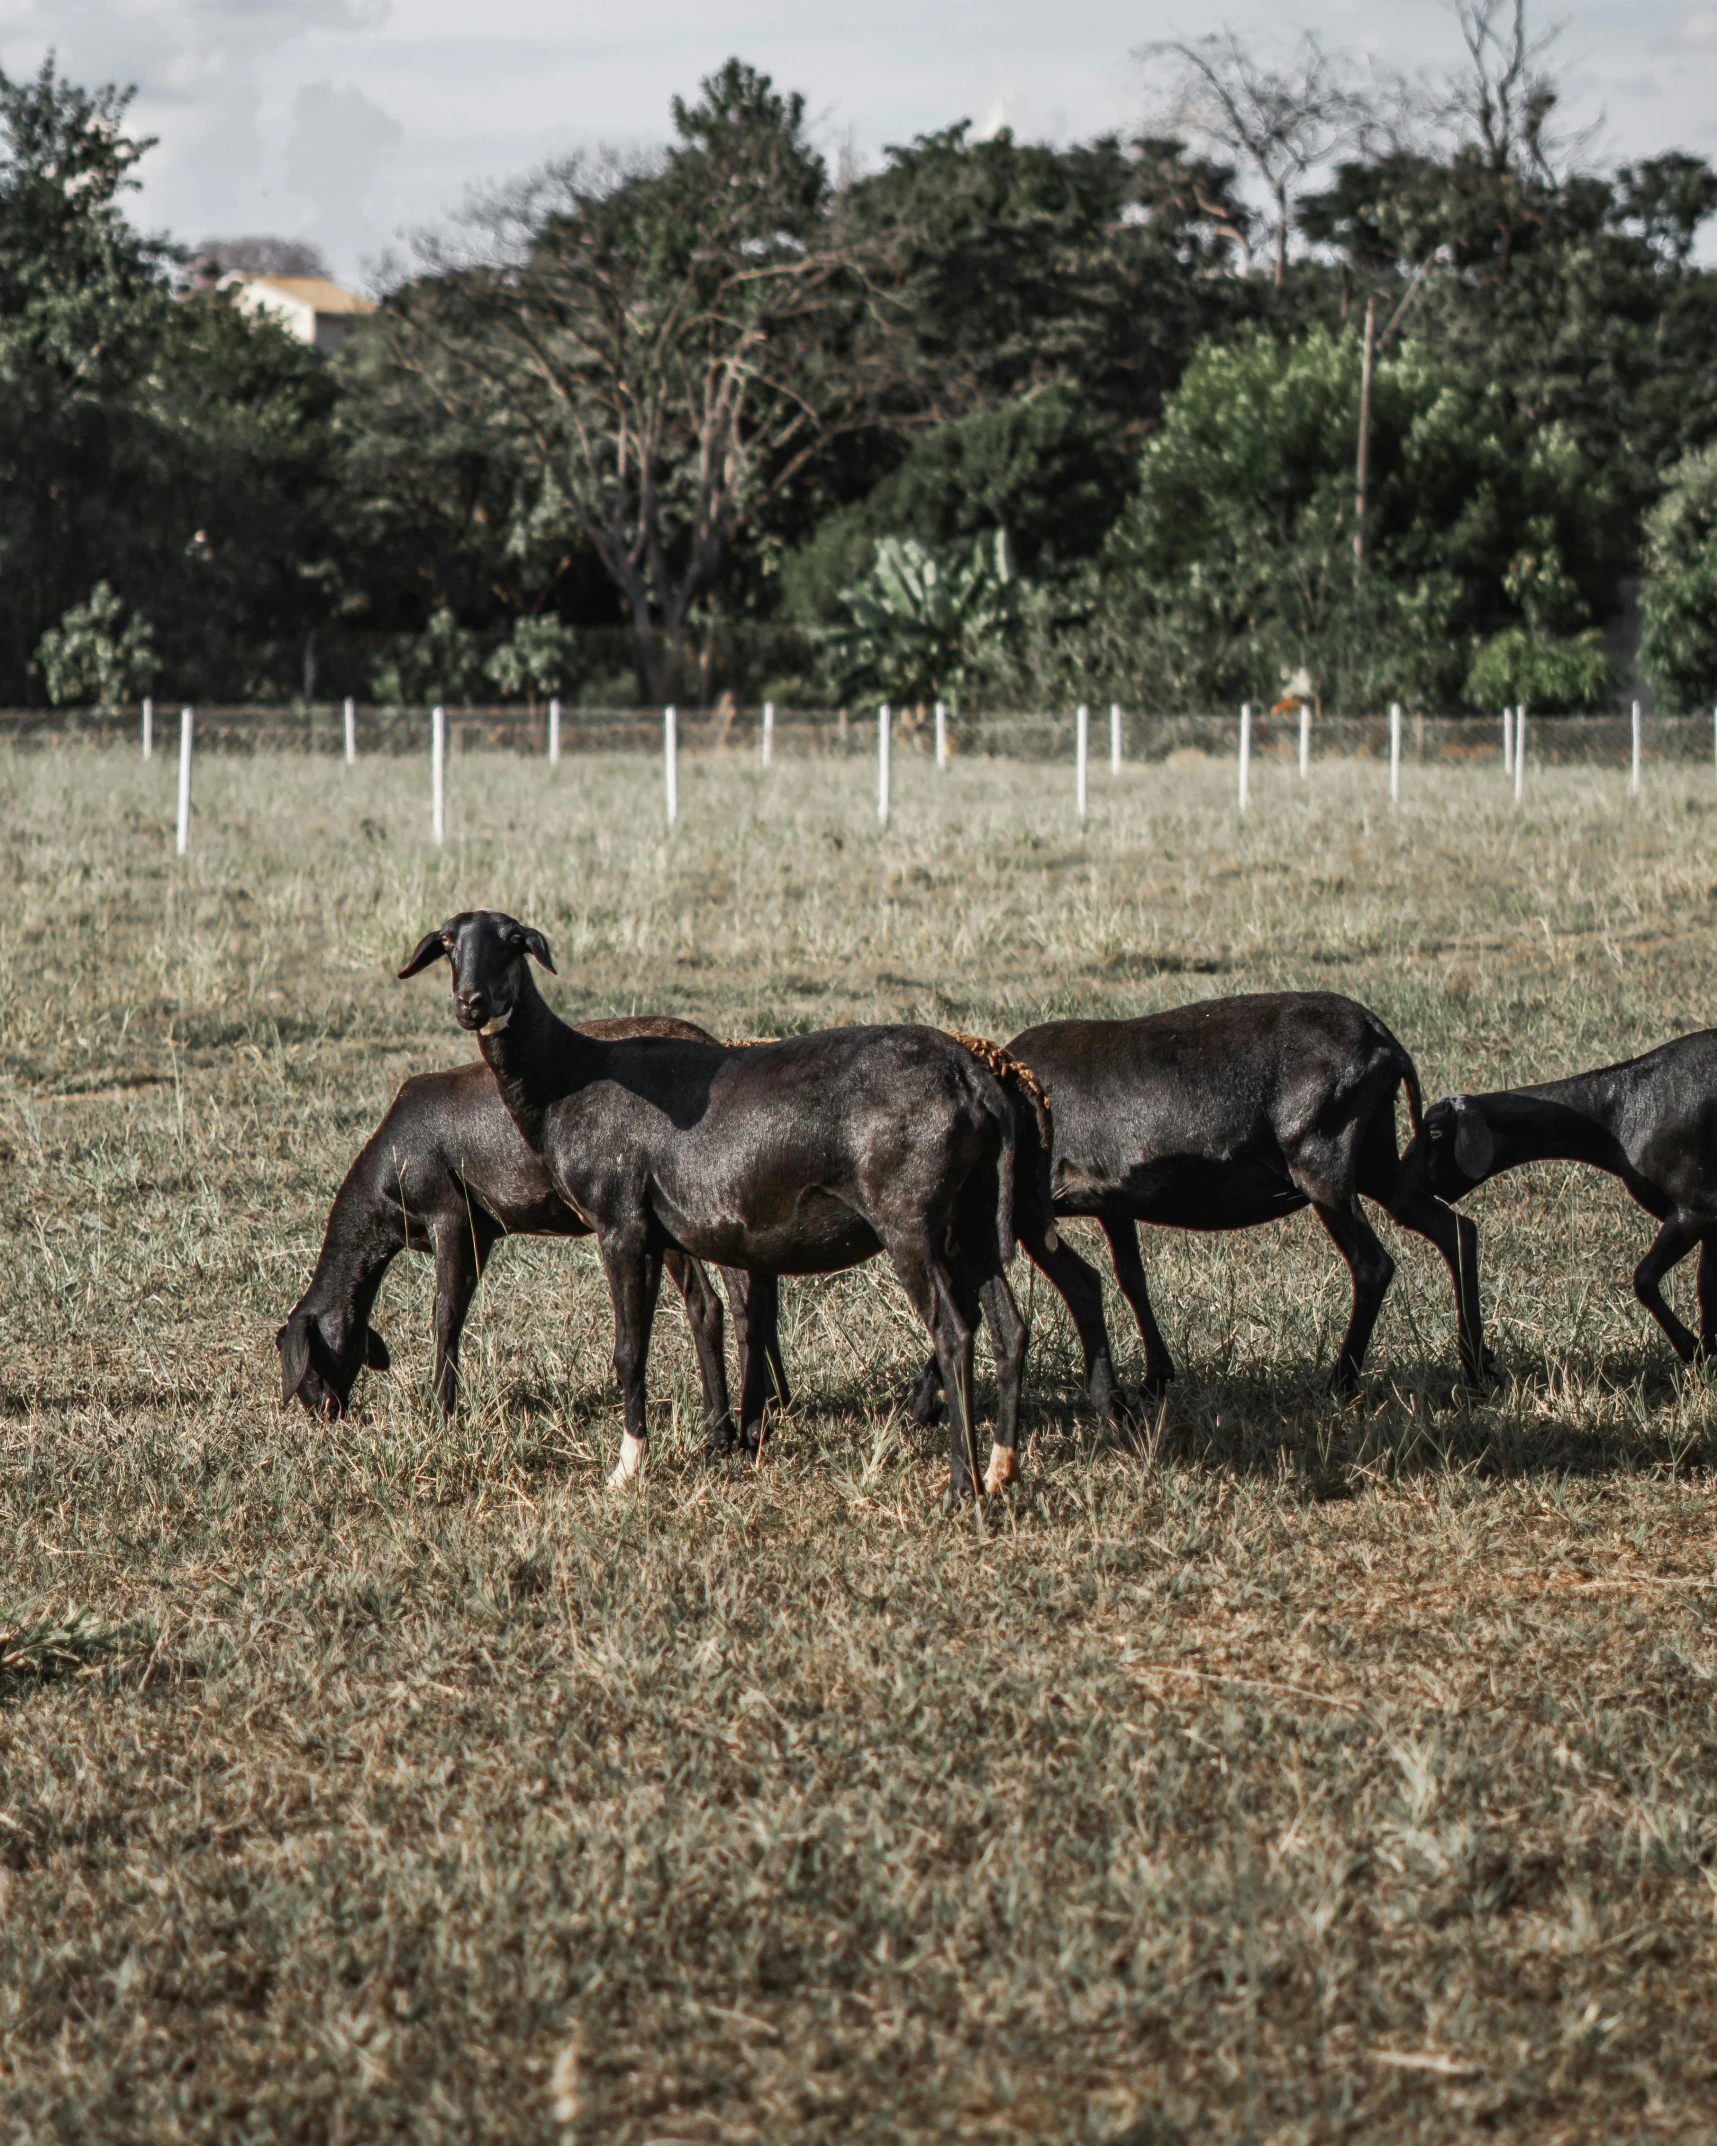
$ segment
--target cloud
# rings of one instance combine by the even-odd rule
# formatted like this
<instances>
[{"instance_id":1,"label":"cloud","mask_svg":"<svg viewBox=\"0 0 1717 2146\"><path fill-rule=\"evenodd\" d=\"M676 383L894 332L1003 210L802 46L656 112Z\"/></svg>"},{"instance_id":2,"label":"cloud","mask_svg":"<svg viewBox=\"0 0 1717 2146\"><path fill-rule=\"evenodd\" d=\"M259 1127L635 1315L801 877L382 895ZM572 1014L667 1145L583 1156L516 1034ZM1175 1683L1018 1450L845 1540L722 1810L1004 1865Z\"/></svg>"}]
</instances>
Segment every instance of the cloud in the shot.
<instances>
[{"instance_id":1,"label":"cloud","mask_svg":"<svg viewBox=\"0 0 1717 2146\"><path fill-rule=\"evenodd\" d=\"M326 80L299 88L293 103L293 130L283 157L286 182L311 203L314 235L331 254L340 255L367 244L375 227L371 201L379 173L404 141L404 129L396 119L354 86L338 88Z\"/></svg>"}]
</instances>

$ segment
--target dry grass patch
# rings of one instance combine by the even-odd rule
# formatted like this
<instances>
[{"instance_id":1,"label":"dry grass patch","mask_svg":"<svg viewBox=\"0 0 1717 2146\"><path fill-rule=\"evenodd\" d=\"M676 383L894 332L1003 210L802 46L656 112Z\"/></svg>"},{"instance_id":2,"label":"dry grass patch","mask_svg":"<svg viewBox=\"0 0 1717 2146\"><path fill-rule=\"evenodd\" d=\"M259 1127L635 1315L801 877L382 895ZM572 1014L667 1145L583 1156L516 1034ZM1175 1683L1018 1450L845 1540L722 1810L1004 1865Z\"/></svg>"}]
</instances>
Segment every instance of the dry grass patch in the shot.
<instances>
[{"instance_id":1,"label":"dry grass patch","mask_svg":"<svg viewBox=\"0 0 1717 2146\"><path fill-rule=\"evenodd\" d=\"M1498 1182L1476 1202L1501 1383L1477 1402L1457 1392L1446 1275L1426 1246L1388 1233L1400 1265L1359 1405L1336 1408L1324 1384L1345 1317L1345 1275L1316 1225L1148 1245L1154 1288L1183 1373L1144 1458L1107 1447L1080 1412L1072 1331L1037 1290L1023 1488L975 1524L939 1520L942 1450L898 1408L924 1344L879 1268L785 1290L785 1349L801 1398L760 1472L700 1457L695 1366L676 1308L657 1323L654 1464L635 1496L601 1490L619 1428L601 1280L588 1247L510 1244L483 1285L468 1342L469 1408L450 1434L430 1417L427 1263L396 1265L379 1310L396 1362L331 1429L277 1411L272 1330L308 1273L331 1193L403 1072L463 1056L442 989L388 980L423 928L478 901L527 914L554 943L565 1011L679 1010L731 1035L902 1016L1003 1035L1056 1011L1134 1011L1264 985L1347 988L1398 1028L1434 1092L1556 1074L1640 1048L1709 1017L1713 798L1679 776L1631 808L1621 774L1537 773L1523 813L1489 774L1417 769L1394 816L1375 768L1265 769L1238 830L1225 768L1132 770L1081 840L1041 769L897 763L897 823L879 838L862 767L688 762L677 837L660 839L651 766L455 759L450 848L430 853L422 766L210 759L198 767L197 849L174 866L169 767L75 751L0 759L0 1178L8 1227L0 1411L0 2136L8 2139L1005 2140L1709 2139L1717 1972L1717 1580L1711 1387L1677 1368L1626 1286L1650 1224L1607 1182L1554 1166Z\"/></svg>"}]
</instances>

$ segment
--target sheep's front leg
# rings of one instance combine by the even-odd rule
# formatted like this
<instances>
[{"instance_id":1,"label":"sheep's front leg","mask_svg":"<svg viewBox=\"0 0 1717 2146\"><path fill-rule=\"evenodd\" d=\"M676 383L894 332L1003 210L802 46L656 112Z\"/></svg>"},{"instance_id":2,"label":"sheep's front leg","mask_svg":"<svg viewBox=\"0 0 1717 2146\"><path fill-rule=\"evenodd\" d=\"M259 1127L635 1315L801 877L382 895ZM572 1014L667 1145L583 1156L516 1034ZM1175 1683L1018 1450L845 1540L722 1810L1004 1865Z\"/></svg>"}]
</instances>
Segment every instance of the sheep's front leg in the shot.
<instances>
[{"instance_id":1,"label":"sheep's front leg","mask_svg":"<svg viewBox=\"0 0 1717 2146\"><path fill-rule=\"evenodd\" d=\"M626 1482L638 1473L643 1463L647 1438L645 1377L651 1329L662 1268L661 1251L652 1245L642 1224L602 1234L600 1248L610 1290L615 1322L614 1365L622 1388L624 1431L621 1457L609 1480L613 1485Z\"/></svg>"},{"instance_id":2,"label":"sheep's front leg","mask_svg":"<svg viewBox=\"0 0 1717 2146\"><path fill-rule=\"evenodd\" d=\"M434 1383L436 1404L443 1419L451 1419L457 1408L460 1345L463 1328L493 1240L493 1231L481 1232L463 1212L444 1220L434 1237L436 1276L434 1316Z\"/></svg>"}]
</instances>

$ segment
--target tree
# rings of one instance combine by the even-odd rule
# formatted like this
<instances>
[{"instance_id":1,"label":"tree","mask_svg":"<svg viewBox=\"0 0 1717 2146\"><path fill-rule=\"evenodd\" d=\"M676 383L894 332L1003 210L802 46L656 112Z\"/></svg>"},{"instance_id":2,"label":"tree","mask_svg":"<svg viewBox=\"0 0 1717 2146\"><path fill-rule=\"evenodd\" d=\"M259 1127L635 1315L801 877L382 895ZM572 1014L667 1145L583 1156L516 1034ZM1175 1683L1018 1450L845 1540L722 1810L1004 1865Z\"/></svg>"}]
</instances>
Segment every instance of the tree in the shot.
<instances>
[{"instance_id":1,"label":"tree","mask_svg":"<svg viewBox=\"0 0 1717 2146\"><path fill-rule=\"evenodd\" d=\"M825 243L826 170L805 138L803 98L778 94L768 78L734 60L704 83L698 103L673 102L676 143L660 158L623 165L575 159L480 207L466 231L475 246L429 248L426 279L399 287L386 311L393 353L450 412L508 438L557 496L619 591L636 638L641 673L653 698L671 693L688 619L768 500L794 482L828 434L863 397L851 366L837 362L837 344L865 296L853 253Z\"/></svg>"},{"instance_id":2,"label":"tree","mask_svg":"<svg viewBox=\"0 0 1717 2146\"><path fill-rule=\"evenodd\" d=\"M1356 139L1370 114L1353 86L1351 65L1344 55L1328 53L1310 33L1302 36L1284 64L1273 64L1231 29L1192 40L1157 41L1142 48L1140 57L1169 59L1177 70L1167 109L1169 123L1250 166L1271 199L1275 286L1280 291L1286 279L1296 191L1307 176Z\"/></svg>"},{"instance_id":3,"label":"tree","mask_svg":"<svg viewBox=\"0 0 1717 2146\"><path fill-rule=\"evenodd\" d=\"M330 272L321 250L312 242L269 234L255 234L233 237L204 239L191 249L192 280L201 286L215 283L222 274L233 272L267 277L326 278Z\"/></svg>"},{"instance_id":4,"label":"tree","mask_svg":"<svg viewBox=\"0 0 1717 2146\"><path fill-rule=\"evenodd\" d=\"M1131 148L1113 134L1067 148L1018 142L1007 129L980 142L965 121L889 150L885 167L855 184L837 205L837 226L848 242L887 263L890 324L888 386L902 417L943 421L1056 382L1072 385L1125 436L1152 420L1201 335L1225 326L1237 313L1237 294L1224 269L1246 226L1223 171L1160 139Z\"/></svg>"},{"instance_id":5,"label":"tree","mask_svg":"<svg viewBox=\"0 0 1717 2146\"><path fill-rule=\"evenodd\" d=\"M1138 490L1108 543L1094 647L1119 688L1185 704L1273 696L1283 679L1304 668L1325 701L1362 708L1394 696L1424 706L1455 699L1465 679L1472 637L1515 622L1523 586L1507 580L1522 552L1555 564L1581 620L1613 599L1613 563L1591 539L1606 519L1593 503L1600 490L1567 434L1523 428L1497 387L1476 396L1415 343L1377 364L1375 376L1366 573L1354 573L1352 459L1360 386L1358 337L1316 329L1289 343L1250 333L1228 347L1206 346L1189 368L1140 458Z\"/></svg>"},{"instance_id":6,"label":"tree","mask_svg":"<svg viewBox=\"0 0 1717 2146\"><path fill-rule=\"evenodd\" d=\"M298 667L304 634L323 616L327 599L328 423L335 391L325 361L272 324L246 318L226 296L172 297L175 249L138 233L124 217L124 196L150 143L127 133L128 94L111 87L88 91L60 79L51 60L27 83L0 76L0 691L24 694L42 635L102 581L151 620L163 670L186 693L250 691Z\"/></svg>"},{"instance_id":7,"label":"tree","mask_svg":"<svg viewBox=\"0 0 1717 2146\"><path fill-rule=\"evenodd\" d=\"M370 684L377 701L394 706L467 701L484 670L476 634L459 624L451 610L444 605L432 614L422 632L396 645L394 652L375 667Z\"/></svg>"},{"instance_id":8,"label":"tree","mask_svg":"<svg viewBox=\"0 0 1717 2146\"><path fill-rule=\"evenodd\" d=\"M1644 672L1667 707L1683 711L1707 702L1717 704L1717 442L1677 463L1647 522L1645 566L1640 599L1643 623L1640 653Z\"/></svg>"},{"instance_id":9,"label":"tree","mask_svg":"<svg viewBox=\"0 0 1717 2146\"><path fill-rule=\"evenodd\" d=\"M484 667L486 675L505 698L527 697L534 713L537 698L553 696L565 688L571 675L572 647L569 631L556 616L526 617L515 620L509 639L493 651Z\"/></svg>"},{"instance_id":10,"label":"tree","mask_svg":"<svg viewBox=\"0 0 1717 2146\"><path fill-rule=\"evenodd\" d=\"M879 539L906 536L931 549L965 543L999 528L1006 531L1011 552L1026 575L1053 578L1078 559L1096 555L1125 498L1130 468L1108 429L1076 390L1054 386L980 410L919 435L901 466L859 501L825 518L804 546L784 560L780 577L788 614L813 626L841 616L843 590L867 571Z\"/></svg>"},{"instance_id":11,"label":"tree","mask_svg":"<svg viewBox=\"0 0 1717 2146\"><path fill-rule=\"evenodd\" d=\"M124 606L106 582L98 582L84 604L70 608L57 626L43 635L36 658L52 705L86 704L108 713L149 688L157 668L151 624L138 613L126 618Z\"/></svg>"}]
</instances>

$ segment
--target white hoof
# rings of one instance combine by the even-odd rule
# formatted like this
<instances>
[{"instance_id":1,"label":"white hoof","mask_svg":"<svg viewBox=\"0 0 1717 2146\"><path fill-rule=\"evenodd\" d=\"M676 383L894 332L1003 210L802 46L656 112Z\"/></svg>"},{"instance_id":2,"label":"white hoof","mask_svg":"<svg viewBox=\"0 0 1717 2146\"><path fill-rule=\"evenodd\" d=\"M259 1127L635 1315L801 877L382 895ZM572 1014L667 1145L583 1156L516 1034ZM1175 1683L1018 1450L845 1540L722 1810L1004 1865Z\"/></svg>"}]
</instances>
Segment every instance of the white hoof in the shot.
<instances>
[{"instance_id":1,"label":"white hoof","mask_svg":"<svg viewBox=\"0 0 1717 2146\"><path fill-rule=\"evenodd\" d=\"M645 1441L626 1434L623 1438L620 1458L608 1479L609 1487L619 1487L633 1480L641 1471L647 1449Z\"/></svg>"},{"instance_id":2,"label":"white hoof","mask_svg":"<svg viewBox=\"0 0 1717 2146\"><path fill-rule=\"evenodd\" d=\"M1017 1479L1017 1458L1014 1450L995 1444L992 1450L985 1476L985 1491L993 1495L1008 1487Z\"/></svg>"}]
</instances>

